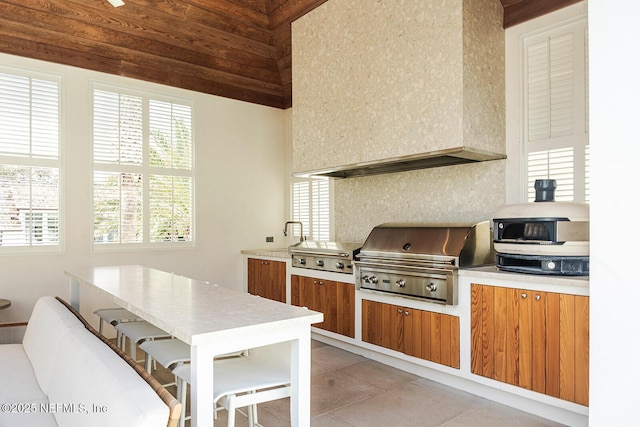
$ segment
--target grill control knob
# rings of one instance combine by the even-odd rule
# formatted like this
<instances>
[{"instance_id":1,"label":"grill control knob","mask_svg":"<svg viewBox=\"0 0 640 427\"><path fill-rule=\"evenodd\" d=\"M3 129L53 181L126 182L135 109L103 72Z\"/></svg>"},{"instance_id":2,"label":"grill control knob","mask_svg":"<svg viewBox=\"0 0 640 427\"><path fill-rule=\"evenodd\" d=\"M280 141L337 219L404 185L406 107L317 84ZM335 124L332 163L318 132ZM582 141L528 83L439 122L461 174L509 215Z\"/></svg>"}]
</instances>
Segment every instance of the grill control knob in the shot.
<instances>
[{"instance_id":1,"label":"grill control knob","mask_svg":"<svg viewBox=\"0 0 640 427\"><path fill-rule=\"evenodd\" d=\"M427 291L433 292L437 291L438 288L436 284L432 282L426 286Z\"/></svg>"},{"instance_id":2,"label":"grill control knob","mask_svg":"<svg viewBox=\"0 0 640 427\"><path fill-rule=\"evenodd\" d=\"M324 261L320 260L317 260L316 263L317 266L322 267L324 266Z\"/></svg>"},{"instance_id":3,"label":"grill control knob","mask_svg":"<svg viewBox=\"0 0 640 427\"><path fill-rule=\"evenodd\" d=\"M404 279L400 279L395 282L397 286L401 288L405 287L406 283Z\"/></svg>"},{"instance_id":4,"label":"grill control knob","mask_svg":"<svg viewBox=\"0 0 640 427\"><path fill-rule=\"evenodd\" d=\"M371 276L370 278L370 282L374 284L378 283L378 278L375 276Z\"/></svg>"},{"instance_id":5,"label":"grill control knob","mask_svg":"<svg viewBox=\"0 0 640 427\"><path fill-rule=\"evenodd\" d=\"M306 259L302 258L300 258L296 260L299 264L304 265L306 264Z\"/></svg>"},{"instance_id":6,"label":"grill control knob","mask_svg":"<svg viewBox=\"0 0 640 427\"><path fill-rule=\"evenodd\" d=\"M366 276L366 275L362 277L362 281L366 283L369 283L369 276Z\"/></svg>"},{"instance_id":7,"label":"grill control knob","mask_svg":"<svg viewBox=\"0 0 640 427\"><path fill-rule=\"evenodd\" d=\"M344 263L340 262L336 262L335 266L336 266L337 269L344 269Z\"/></svg>"}]
</instances>

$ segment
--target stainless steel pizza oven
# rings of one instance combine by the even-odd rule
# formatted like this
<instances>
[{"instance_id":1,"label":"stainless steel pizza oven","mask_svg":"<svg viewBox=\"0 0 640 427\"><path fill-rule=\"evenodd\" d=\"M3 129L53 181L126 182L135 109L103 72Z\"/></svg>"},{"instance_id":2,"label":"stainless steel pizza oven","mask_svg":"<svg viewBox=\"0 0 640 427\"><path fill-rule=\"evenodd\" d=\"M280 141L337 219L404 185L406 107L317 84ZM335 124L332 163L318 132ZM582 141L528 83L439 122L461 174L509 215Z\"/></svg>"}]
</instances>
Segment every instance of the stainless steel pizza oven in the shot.
<instances>
[{"instance_id":1,"label":"stainless steel pizza oven","mask_svg":"<svg viewBox=\"0 0 640 427\"><path fill-rule=\"evenodd\" d=\"M494 255L492 248L490 225L487 221L472 224L396 223L388 223L377 226L370 233L356 258L355 278L356 284L360 289L390 293L430 300L434 302L452 305L456 305L458 300L458 268L463 267L472 267L494 263Z\"/></svg>"}]
</instances>

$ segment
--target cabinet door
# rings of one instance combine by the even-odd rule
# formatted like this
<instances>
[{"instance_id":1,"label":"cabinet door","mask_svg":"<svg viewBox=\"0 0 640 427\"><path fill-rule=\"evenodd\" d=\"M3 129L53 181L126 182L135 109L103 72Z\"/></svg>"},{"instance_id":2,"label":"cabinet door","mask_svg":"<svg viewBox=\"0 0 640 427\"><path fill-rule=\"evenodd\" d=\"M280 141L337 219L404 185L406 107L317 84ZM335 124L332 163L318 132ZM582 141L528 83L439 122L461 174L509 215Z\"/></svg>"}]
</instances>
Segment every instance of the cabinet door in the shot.
<instances>
[{"instance_id":1,"label":"cabinet door","mask_svg":"<svg viewBox=\"0 0 640 427\"><path fill-rule=\"evenodd\" d=\"M318 279L310 279L313 287L313 302L314 310L322 312L324 315L324 320L321 324L317 324L317 326L323 329L335 332L337 331L337 307L336 282L328 280Z\"/></svg>"},{"instance_id":2,"label":"cabinet door","mask_svg":"<svg viewBox=\"0 0 640 427\"><path fill-rule=\"evenodd\" d=\"M421 323L421 356L415 356L448 366L456 368L460 368L460 344L459 317L444 314L425 311L422 310L420 319ZM405 349L408 343L405 339Z\"/></svg>"},{"instance_id":3,"label":"cabinet door","mask_svg":"<svg viewBox=\"0 0 640 427\"><path fill-rule=\"evenodd\" d=\"M267 279L266 280L266 297L273 300L285 303L286 301L286 263L277 261L266 261L265 267Z\"/></svg>"},{"instance_id":4,"label":"cabinet door","mask_svg":"<svg viewBox=\"0 0 640 427\"><path fill-rule=\"evenodd\" d=\"M332 288L331 282L327 285L326 281L304 276L291 275L292 297L292 304L295 305L308 308L315 311L322 312L324 316L324 322L312 325L315 327L326 329L332 324L331 315L332 311L329 307L332 303L335 307L335 297L331 298Z\"/></svg>"},{"instance_id":5,"label":"cabinet door","mask_svg":"<svg viewBox=\"0 0 640 427\"><path fill-rule=\"evenodd\" d=\"M266 260L262 259L248 258L248 291L249 293L282 302L286 302L286 263L277 261Z\"/></svg>"},{"instance_id":6,"label":"cabinet door","mask_svg":"<svg viewBox=\"0 0 640 427\"><path fill-rule=\"evenodd\" d=\"M568 400L584 405L588 405L589 383L589 297L584 296L560 295L559 305L560 309L559 321L560 325L559 374L559 388L560 398Z\"/></svg>"},{"instance_id":7,"label":"cabinet door","mask_svg":"<svg viewBox=\"0 0 640 427\"><path fill-rule=\"evenodd\" d=\"M533 299L523 299L520 291L516 289L477 285L472 285L472 309L471 316L472 340L471 371L476 374L514 385L519 385L523 379L530 383L531 373L521 374L521 370L524 365L531 366L531 359L530 354L532 345L528 339L526 343L521 343L521 336L531 336L530 327L530 321L520 329L520 317L527 317L527 314L520 314L522 301L529 302ZM531 307L525 307L524 312L531 313ZM526 360L522 362L522 352Z\"/></svg>"},{"instance_id":8,"label":"cabinet door","mask_svg":"<svg viewBox=\"0 0 640 427\"><path fill-rule=\"evenodd\" d=\"M408 355L420 358L424 358L423 351L423 343L429 332L429 325L425 325L423 321L423 317L430 317L430 313L420 310L402 307L397 307L402 318L402 342L401 351ZM426 326L424 330L422 328Z\"/></svg>"},{"instance_id":9,"label":"cabinet door","mask_svg":"<svg viewBox=\"0 0 640 427\"><path fill-rule=\"evenodd\" d=\"M519 374L519 386L542 393L546 393L546 367L548 363L547 358L547 309L546 304L547 300L546 293L537 291L519 290L520 302L518 322L519 334L519 349L518 353L520 365ZM548 313L557 316L557 310L553 313Z\"/></svg>"},{"instance_id":10,"label":"cabinet door","mask_svg":"<svg viewBox=\"0 0 640 427\"><path fill-rule=\"evenodd\" d=\"M265 260L250 258L248 258L248 293L255 295L260 295L264 292L261 288L262 282L262 262Z\"/></svg>"},{"instance_id":11,"label":"cabinet door","mask_svg":"<svg viewBox=\"0 0 640 427\"><path fill-rule=\"evenodd\" d=\"M367 300L363 300L363 320L362 325L364 341L400 352L404 352L404 318L405 316L403 307L377 302Z\"/></svg>"},{"instance_id":12,"label":"cabinet door","mask_svg":"<svg viewBox=\"0 0 640 427\"><path fill-rule=\"evenodd\" d=\"M315 311L319 311L315 305L314 298L314 292L313 279L306 277L298 276L299 286L299 300L300 306L308 308ZM314 324L315 327L320 324Z\"/></svg>"},{"instance_id":13,"label":"cabinet door","mask_svg":"<svg viewBox=\"0 0 640 427\"><path fill-rule=\"evenodd\" d=\"M303 306L301 303L301 277L296 275L291 275L291 304L297 306Z\"/></svg>"},{"instance_id":14,"label":"cabinet door","mask_svg":"<svg viewBox=\"0 0 640 427\"><path fill-rule=\"evenodd\" d=\"M324 321L313 326L354 338L355 334L355 288L352 284L301 276L291 275L291 281L292 305L303 306L315 311L323 312L324 316Z\"/></svg>"},{"instance_id":15,"label":"cabinet door","mask_svg":"<svg viewBox=\"0 0 640 427\"><path fill-rule=\"evenodd\" d=\"M337 308L336 313L337 317L336 322L336 333L353 338L355 338L355 285L348 283L336 282L336 302Z\"/></svg>"}]
</instances>

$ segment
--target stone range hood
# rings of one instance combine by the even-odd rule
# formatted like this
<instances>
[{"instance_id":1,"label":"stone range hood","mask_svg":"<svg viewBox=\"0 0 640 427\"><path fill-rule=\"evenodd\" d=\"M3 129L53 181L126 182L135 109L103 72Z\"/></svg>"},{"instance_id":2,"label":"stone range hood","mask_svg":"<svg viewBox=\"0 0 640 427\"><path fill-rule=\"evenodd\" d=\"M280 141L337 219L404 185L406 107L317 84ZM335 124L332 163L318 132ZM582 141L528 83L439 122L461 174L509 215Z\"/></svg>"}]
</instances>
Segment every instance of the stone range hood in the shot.
<instances>
[{"instance_id":1,"label":"stone range hood","mask_svg":"<svg viewBox=\"0 0 640 427\"><path fill-rule=\"evenodd\" d=\"M506 159L506 155L463 147L448 149L381 160L354 164L306 172L295 173L294 176L303 178L314 177L347 178L351 178L422 169L495 160Z\"/></svg>"},{"instance_id":2,"label":"stone range hood","mask_svg":"<svg viewBox=\"0 0 640 427\"><path fill-rule=\"evenodd\" d=\"M341 178L372 175L505 158L505 106L503 9L500 0L388 0L357 2L350 0L329 0L292 24L293 90L292 129L292 171L294 176L326 176Z\"/></svg>"}]
</instances>

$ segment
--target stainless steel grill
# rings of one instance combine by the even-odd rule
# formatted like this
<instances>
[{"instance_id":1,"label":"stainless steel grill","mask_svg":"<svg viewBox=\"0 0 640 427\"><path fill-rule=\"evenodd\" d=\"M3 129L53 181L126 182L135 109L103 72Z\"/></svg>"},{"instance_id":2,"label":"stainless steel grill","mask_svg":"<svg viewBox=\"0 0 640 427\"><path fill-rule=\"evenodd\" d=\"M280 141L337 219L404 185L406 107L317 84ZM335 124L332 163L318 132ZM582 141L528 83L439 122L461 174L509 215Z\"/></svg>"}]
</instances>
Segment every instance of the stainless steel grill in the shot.
<instances>
[{"instance_id":1,"label":"stainless steel grill","mask_svg":"<svg viewBox=\"0 0 640 427\"><path fill-rule=\"evenodd\" d=\"M292 256L292 266L294 267L333 272L353 274L353 262L354 258L359 252L361 244L323 241L304 241L289 247L289 252Z\"/></svg>"},{"instance_id":2,"label":"stainless steel grill","mask_svg":"<svg viewBox=\"0 0 640 427\"><path fill-rule=\"evenodd\" d=\"M472 267L494 263L495 256L492 245L490 223L487 221L473 224L390 223L379 225L372 230L361 249L355 262L356 282L360 289L394 293L406 296L426 299L445 304L456 305L458 298L458 269L462 267Z\"/></svg>"}]
</instances>

